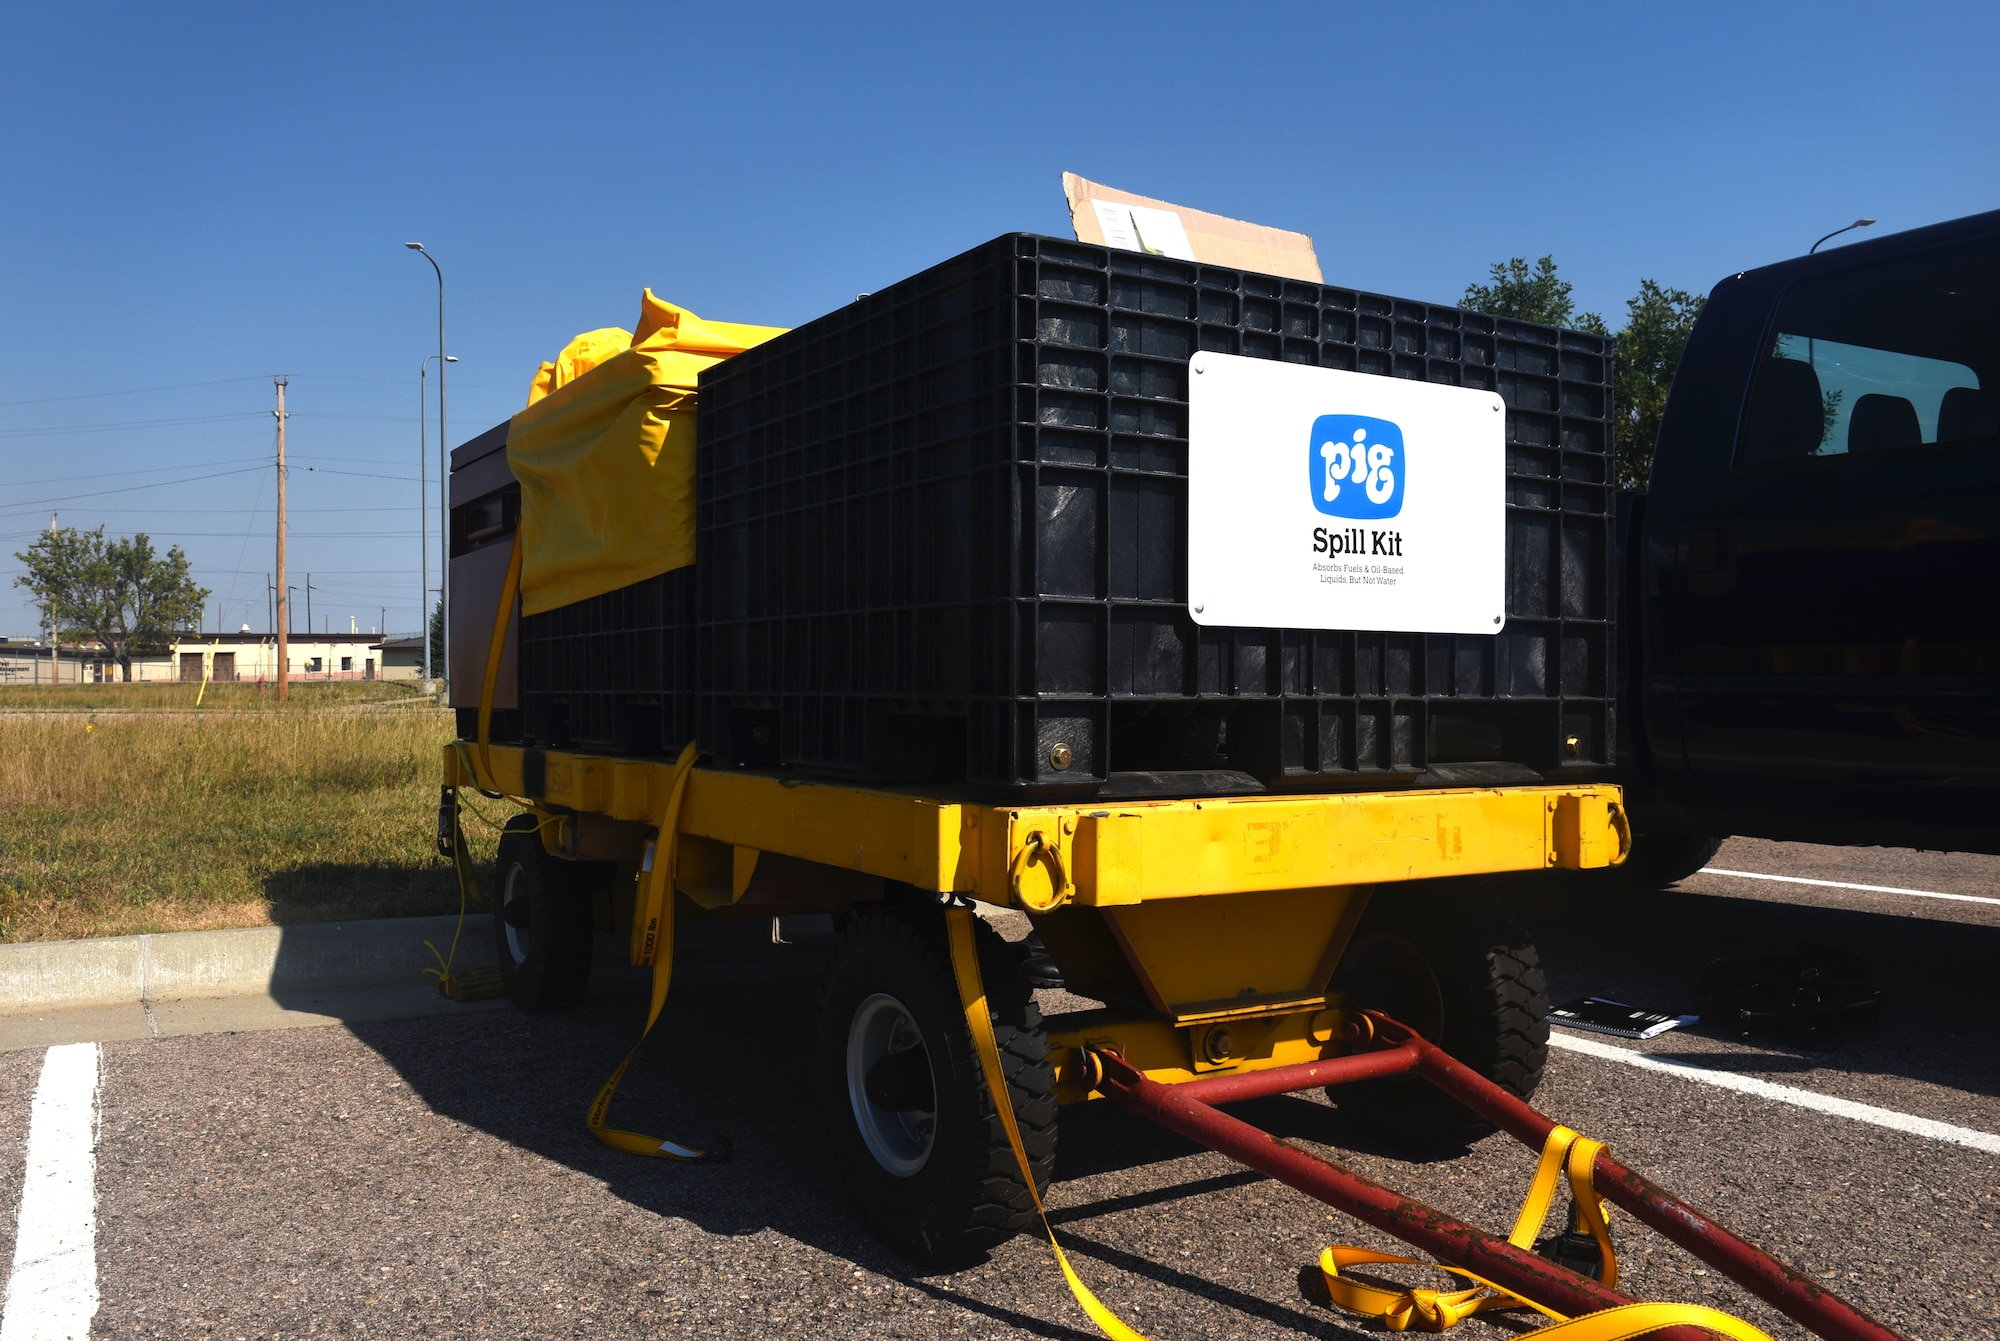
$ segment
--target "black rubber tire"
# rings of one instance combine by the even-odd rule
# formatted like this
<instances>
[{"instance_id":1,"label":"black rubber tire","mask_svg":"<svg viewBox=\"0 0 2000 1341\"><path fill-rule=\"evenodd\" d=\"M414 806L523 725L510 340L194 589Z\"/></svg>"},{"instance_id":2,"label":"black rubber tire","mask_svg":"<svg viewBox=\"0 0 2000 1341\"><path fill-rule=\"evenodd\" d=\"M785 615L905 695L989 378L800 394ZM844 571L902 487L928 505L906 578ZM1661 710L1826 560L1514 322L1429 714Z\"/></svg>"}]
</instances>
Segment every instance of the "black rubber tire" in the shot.
<instances>
[{"instance_id":1,"label":"black rubber tire","mask_svg":"<svg viewBox=\"0 0 2000 1341\"><path fill-rule=\"evenodd\" d=\"M1649 834L1634 834L1631 851L1624 862L1605 871L1605 880L1620 892L1632 894L1654 894L1702 869L1715 857L1725 839L1718 837L1665 833Z\"/></svg>"},{"instance_id":2,"label":"black rubber tire","mask_svg":"<svg viewBox=\"0 0 2000 1341\"><path fill-rule=\"evenodd\" d=\"M538 834L534 815L519 815L509 821L499 841L492 892L495 942L502 979L509 997L523 1011L544 1012L571 1006L583 997L591 966L594 924L591 894L598 874L597 864L565 862L547 853Z\"/></svg>"},{"instance_id":3,"label":"black rubber tire","mask_svg":"<svg viewBox=\"0 0 2000 1341\"><path fill-rule=\"evenodd\" d=\"M842 928L819 1022L816 1066L822 1121L843 1183L862 1220L891 1247L922 1265L961 1265L1034 1224L1034 1208L984 1079L955 989L942 910L914 902L860 910ZM898 1113L931 1113L930 1145L918 1169L900 1175L872 1154L850 1093L848 1068L849 1035L865 1005L879 994L895 999L919 1034L930 1064L932 1109L898 1109ZM1039 1190L1047 1188L1057 1148L1054 1072L1038 1008L1021 972L1018 953L980 920L975 937L991 1018L1017 1124Z\"/></svg>"},{"instance_id":4,"label":"black rubber tire","mask_svg":"<svg viewBox=\"0 0 2000 1341\"><path fill-rule=\"evenodd\" d=\"M1393 886L1377 891L1336 975L1335 985L1350 1006L1380 1010L1414 1029L1460 1061L1518 1097L1528 1099L1540 1081L1547 1054L1549 1001L1537 951L1505 906L1485 889L1456 883L1442 887ZM1422 1079L1407 1077L1329 1087L1327 1093L1347 1122L1394 1148L1422 1154L1458 1149L1494 1130L1493 1126Z\"/></svg>"}]
</instances>

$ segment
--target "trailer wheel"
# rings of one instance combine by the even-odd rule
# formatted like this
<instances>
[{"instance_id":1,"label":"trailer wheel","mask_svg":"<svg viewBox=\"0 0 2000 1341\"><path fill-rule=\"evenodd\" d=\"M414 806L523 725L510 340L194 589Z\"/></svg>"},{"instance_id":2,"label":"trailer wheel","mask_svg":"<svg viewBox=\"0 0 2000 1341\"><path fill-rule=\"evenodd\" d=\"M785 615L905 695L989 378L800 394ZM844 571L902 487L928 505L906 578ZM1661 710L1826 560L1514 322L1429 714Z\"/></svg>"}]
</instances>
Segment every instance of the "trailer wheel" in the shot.
<instances>
[{"instance_id":1,"label":"trailer wheel","mask_svg":"<svg viewBox=\"0 0 2000 1341\"><path fill-rule=\"evenodd\" d=\"M493 890L495 939L501 975L509 996L520 1009L535 1012L561 1009L582 998L590 970L594 927L590 894L596 866L561 861L545 851L533 815L520 815L509 821L499 841Z\"/></svg>"},{"instance_id":2,"label":"trailer wheel","mask_svg":"<svg viewBox=\"0 0 2000 1341\"><path fill-rule=\"evenodd\" d=\"M934 909L909 905L858 911L842 931L819 1024L817 1066L822 1117L844 1185L865 1222L890 1245L921 1264L959 1264L1033 1224L1034 1208L982 1074L958 999L943 920ZM982 921L975 930L986 994L1014 1113L1039 1191L1046 1187L1054 1162L1056 1130L1054 1075L1039 1011L1010 948Z\"/></svg>"},{"instance_id":3,"label":"trailer wheel","mask_svg":"<svg viewBox=\"0 0 2000 1341\"><path fill-rule=\"evenodd\" d=\"M1341 964L1334 983L1349 1005L1380 1010L1411 1027L1463 1063L1522 1099L1530 1097L1542 1077L1548 1038L1546 985L1535 946L1496 897L1475 888L1422 889L1406 887L1378 892ZM1329 1087L1328 1095L1348 1121L1379 1139L1401 1149L1426 1152L1458 1148L1494 1131L1494 1127L1419 1077L1402 1077Z\"/></svg>"}]
</instances>

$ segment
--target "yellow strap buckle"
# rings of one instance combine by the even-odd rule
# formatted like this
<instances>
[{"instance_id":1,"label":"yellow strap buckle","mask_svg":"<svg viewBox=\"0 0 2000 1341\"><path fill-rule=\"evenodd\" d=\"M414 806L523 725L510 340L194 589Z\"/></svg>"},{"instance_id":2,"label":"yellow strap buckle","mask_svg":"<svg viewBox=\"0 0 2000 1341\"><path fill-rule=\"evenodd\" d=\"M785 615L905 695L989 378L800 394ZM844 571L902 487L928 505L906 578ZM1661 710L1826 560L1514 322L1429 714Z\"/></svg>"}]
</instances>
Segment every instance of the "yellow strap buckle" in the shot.
<instances>
[{"instance_id":1,"label":"yellow strap buckle","mask_svg":"<svg viewBox=\"0 0 2000 1341\"><path fill-rule=\"evenodd\" d=\"M1323 1249L1320 1264L1332 1301L1350 1312L1379 1319L1394 1333L1414 1327L1438 1333L1475 1313L1530 1308L1556 1323L1533 1334L1551 1341L1624 1341L1664 1327L1687 1324L1702 1327L1738 1341L1771 1341L1766 1333L1736 1318L1702 1306L1667 1303L1637 1303L1572 1318L1465 1269L1346 1245ZM1601 1144L1558 1124L1546 1139L1537 1169L1508 1240L1515 1247L1530 1251L1544 1226L1559 1179L1566 1174L1578 1216L1596 1242L1604 1263L1600 1282L1613 1288L1618 1277L1617 1258L1608 1234L1606 1206L1594 1190L1593 1169ZM1366 1265L1425 1265L1474 1282L1471 1288L1453 1291L1400 1286L1342 1275L1342 1268Z\"/></svg>"}]
</instances>

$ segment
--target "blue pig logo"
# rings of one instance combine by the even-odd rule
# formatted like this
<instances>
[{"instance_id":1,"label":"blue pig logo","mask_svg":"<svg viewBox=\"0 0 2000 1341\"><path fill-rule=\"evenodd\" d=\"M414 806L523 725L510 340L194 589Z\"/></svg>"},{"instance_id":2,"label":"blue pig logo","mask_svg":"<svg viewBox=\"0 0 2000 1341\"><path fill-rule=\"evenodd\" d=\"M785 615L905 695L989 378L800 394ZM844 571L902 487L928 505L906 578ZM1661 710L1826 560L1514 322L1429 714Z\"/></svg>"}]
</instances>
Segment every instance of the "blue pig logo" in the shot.
<instances>
[{"instance_id":1,"label":"blue pig logo","mask_svg":"<svg viewBox=\"0 0 2000 1341\"><path fill-rule=\"evenodd\" d=\"M1314 420L1309 443L1309 474L1313 504L1322 514L1355 519L1383 519L1400 514L1407 472L1402 427L1389 420L1350 414L1327 414Z\"/></svg>"}]
</instances>

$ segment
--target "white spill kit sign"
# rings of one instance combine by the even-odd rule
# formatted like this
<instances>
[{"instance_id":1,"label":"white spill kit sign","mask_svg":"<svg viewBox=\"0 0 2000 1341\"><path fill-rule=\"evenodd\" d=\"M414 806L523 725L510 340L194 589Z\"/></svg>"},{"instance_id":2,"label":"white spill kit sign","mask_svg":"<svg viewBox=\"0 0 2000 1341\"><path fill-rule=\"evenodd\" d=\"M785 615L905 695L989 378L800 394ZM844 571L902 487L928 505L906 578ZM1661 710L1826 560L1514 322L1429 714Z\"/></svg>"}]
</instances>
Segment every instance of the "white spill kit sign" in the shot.
<instances>
[{"instance_id":1,"label":"white spill kit sign","mask_svg":"<svg viewBox=\"0 0 2000 1341\"><path fill-rule=\"evenodd\" d=\"M1504 625L1505 555L1505 408L1497 393L1204 351L1190 361L1188 592L1193 619L1203 625L1441 633L1494 633Z\"/></svg>"}]
</instances>

